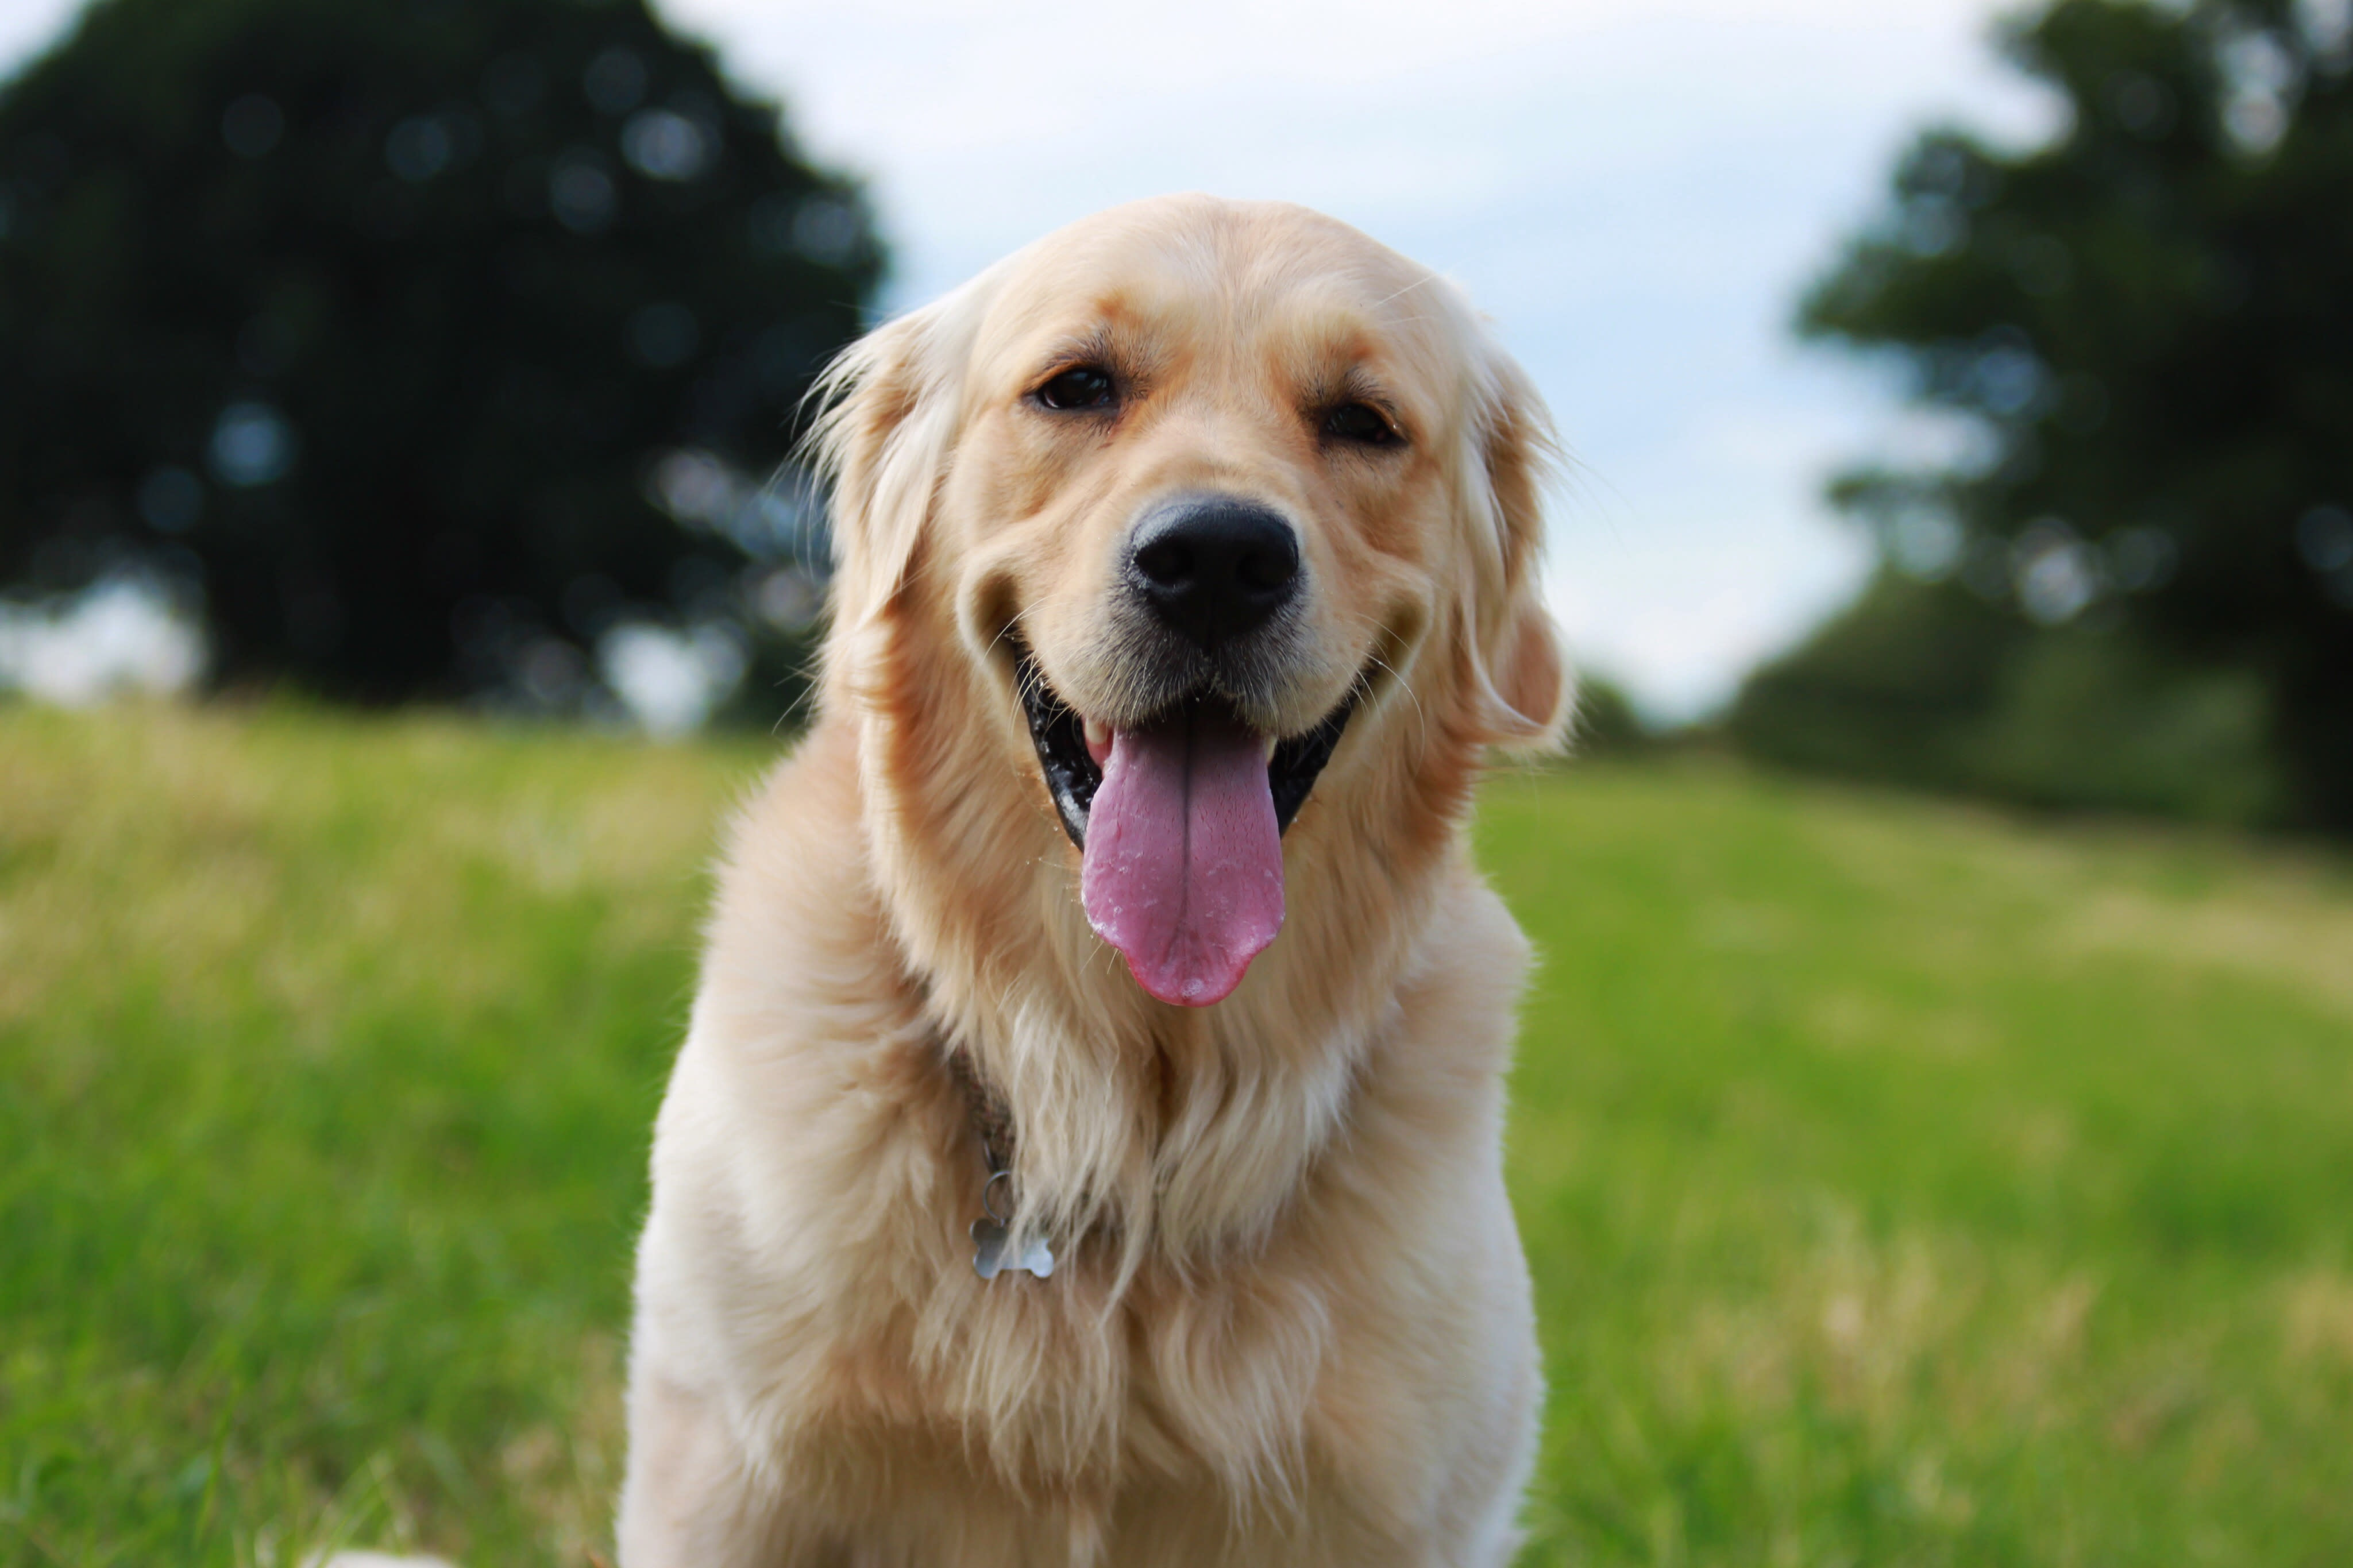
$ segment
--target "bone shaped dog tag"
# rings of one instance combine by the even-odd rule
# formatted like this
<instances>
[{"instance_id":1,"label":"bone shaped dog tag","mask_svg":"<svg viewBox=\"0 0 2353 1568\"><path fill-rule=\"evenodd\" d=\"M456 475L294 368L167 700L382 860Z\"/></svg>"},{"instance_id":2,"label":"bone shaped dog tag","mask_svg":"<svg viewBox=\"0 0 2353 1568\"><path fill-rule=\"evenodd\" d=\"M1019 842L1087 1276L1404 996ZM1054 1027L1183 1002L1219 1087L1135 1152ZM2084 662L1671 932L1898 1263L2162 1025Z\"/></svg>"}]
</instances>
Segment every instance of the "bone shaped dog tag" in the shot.
<instances>
[{"instance_id":1,"label":"bone shaped dog tag","mask_svg":"<svg viewBox=\"0 0 2353 1568\"><path fill-rule=\"evenodd\" d=\"M1007 1270L1026 1271L1039 1279L1050 1278L1055 1265L1050 1248L1042 1237L1031 1237L1018 1257L1011 1254L1008 1247L1010 1237L1007 1227L989 1218L973 1221L970 1234L976 1245L974 1267L983 1280L992 1279L998 1274Z\"/></svg>"}]
</instances>

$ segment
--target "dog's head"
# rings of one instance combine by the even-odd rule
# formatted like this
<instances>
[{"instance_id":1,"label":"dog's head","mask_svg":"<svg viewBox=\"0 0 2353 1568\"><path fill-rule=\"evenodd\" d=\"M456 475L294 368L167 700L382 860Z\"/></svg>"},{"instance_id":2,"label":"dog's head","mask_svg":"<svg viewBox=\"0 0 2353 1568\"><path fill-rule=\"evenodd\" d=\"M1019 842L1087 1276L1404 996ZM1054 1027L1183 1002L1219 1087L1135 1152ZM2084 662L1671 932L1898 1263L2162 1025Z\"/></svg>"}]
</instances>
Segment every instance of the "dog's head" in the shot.
<instances>
[{"instance_id":1,"label":"dog's head","mask_svg":"<svg viewBox=\"0 0 2353 1568\"><path fill-rule=\"evenodd\" d=\"M871 690L890 642L922 619L1001 711L990 732L1020 759L1079 855L1084 912L1147 992L1166 1002L1203 1005L1228 995L1284 918L1284 833L1321 789L1378 788L1374 758L1408 769L1429 764L1431 746L1547 745L1561 725L1567 685L1535 582L1548 424L1535 394L1449 285L1343 224L1296 207L1182 196L1123 206L1060 231L849 349L829 374L819 450L834 484L838 572L828 691L849 701Z\"/></svg>"}]
</instances>

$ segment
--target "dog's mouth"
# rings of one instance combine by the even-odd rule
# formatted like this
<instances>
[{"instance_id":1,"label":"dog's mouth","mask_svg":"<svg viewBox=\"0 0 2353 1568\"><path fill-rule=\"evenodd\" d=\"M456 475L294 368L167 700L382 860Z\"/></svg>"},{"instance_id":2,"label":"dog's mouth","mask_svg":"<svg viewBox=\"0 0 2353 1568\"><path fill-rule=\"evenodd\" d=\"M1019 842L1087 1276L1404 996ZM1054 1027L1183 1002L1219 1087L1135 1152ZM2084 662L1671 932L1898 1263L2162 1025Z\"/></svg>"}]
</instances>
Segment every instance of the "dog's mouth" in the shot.
<instances>
[{"instance_id":1,"label":"dog's mouth","mask_svg":"<svg viewBox=\"0 0 2353 1568\"><path fill-rule=\"evenodd\" d=\"M1092 802L1103 781L1103 766L1087 743L1084 721L1045 682L1033 657L1025 652L1018 656L1017 682L1037 754L1062 825L1074 846L1084 851ZM1268 784L1278 831L1287 830L1333 753L1355 709L1355 692L1310 731L1277 741L1265 761ZM1155 724L1210 710L1235 726L1242 727L1230 704L1215 695L1204 694L1181 703Z\"/></svg>"},{"instance_id":2,"label":"dog's mouth","mask_svg":"<svg viewBox=\"0 0 2353 1568\"><path fill-rule=\"evenodd\" d=\"M1137 983L1161 1001L1205 1006L1230 994L1255 956L1272 942L1284 912L1280 838L1308 797L1354 712L1353 696L1303 734L1272 738L1246 725L1231 703L1213 693L1199 693L1133 727L1098 726L1091 745L1088 724L1046 681L1026 649L1017 658L1017 683L1041 769L1065 830L1082 854L1082 899L1092 925L1124 956Z\"/></svg>"}]
</instances>

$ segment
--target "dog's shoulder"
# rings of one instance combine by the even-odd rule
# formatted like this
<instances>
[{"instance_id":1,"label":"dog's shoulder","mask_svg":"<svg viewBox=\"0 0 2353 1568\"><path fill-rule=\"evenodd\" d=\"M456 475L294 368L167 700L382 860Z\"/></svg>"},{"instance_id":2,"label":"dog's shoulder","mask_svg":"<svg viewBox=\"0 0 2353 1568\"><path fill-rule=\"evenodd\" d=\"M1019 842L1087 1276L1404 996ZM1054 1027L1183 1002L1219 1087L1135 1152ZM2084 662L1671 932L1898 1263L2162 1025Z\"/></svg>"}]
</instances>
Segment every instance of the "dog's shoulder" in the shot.
<instances>
[{"instance_id":1,"label":"dog's shoulder","mask_svg":"<svg viewBox=\"0 0 2353 1568\"><path fill-rule=\"evenodd\" d=\"M835 1132L853 1144L875 1135L862 1110L889 1121L906 1105L944 1099L916 988L905 973L874 882L860 820L855 735L847 725L819 723L738 812L719 869L700 989L657 1134L657 1167L672 1156L733 1166L723 1186L737 1189L752 1166L754 1189L797 1171L795 1185L828 1165L825 1139ZM846 1170L858 1164L849 1151L832 1151Z\"/></svg>"}]
</instances>

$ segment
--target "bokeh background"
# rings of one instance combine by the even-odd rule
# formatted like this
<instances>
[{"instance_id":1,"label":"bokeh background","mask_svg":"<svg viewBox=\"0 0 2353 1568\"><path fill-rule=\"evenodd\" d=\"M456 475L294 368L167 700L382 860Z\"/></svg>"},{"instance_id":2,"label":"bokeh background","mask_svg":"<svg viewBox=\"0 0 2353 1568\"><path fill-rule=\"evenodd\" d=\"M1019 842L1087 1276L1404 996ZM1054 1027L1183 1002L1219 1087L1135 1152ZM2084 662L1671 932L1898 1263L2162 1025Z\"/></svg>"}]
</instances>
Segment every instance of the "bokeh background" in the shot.
<instances>
[{"instance_id":1,"label":"bokeh background","mask_svg":"<svg viewBox=\"0 0 2353 1568\"><path fill-rule=\"evenodd\" d=\"M1575 459L1556 507L1547 591L1588 676L1578 756L1491 786L1480 848L1546 958L1529 1007L1511 1152L1554 1383L1530 1563L2342 1562L2353 1545L2353 8L2343 0L2053 0L2000 13L1972 0L1683 0L1120 9L681 0L0 0L0 1562L289 1563L353 1540L428 1547L470 1562L599 1561L619 1444L616 1382L647 1125L682 1016L713 825L797 723L827 589L824 501L792 457L812 376L848 338L1057 225L1122 199L1184 187L1308 202L1460 279L1544 389Z\"/></svg>"}]
</instances>

